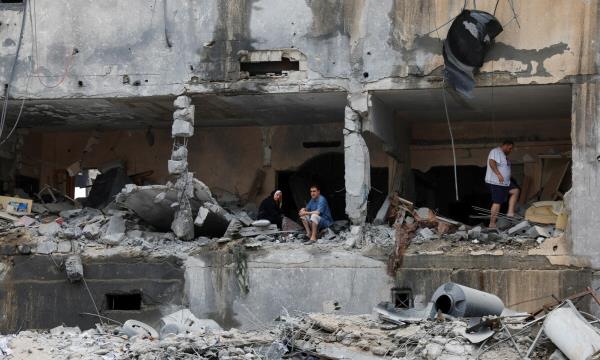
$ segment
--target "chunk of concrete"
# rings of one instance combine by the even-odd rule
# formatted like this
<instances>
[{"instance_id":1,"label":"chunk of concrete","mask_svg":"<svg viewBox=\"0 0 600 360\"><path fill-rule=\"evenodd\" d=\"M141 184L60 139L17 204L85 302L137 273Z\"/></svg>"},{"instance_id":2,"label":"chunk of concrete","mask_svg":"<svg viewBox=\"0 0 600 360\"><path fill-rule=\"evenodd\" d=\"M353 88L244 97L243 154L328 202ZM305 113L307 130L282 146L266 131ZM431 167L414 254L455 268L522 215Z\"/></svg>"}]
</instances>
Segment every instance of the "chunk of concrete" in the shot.
<instances>
[{"instance_id":1,"label":"chunk of concrete","mask_svg":"<svg viewBox=\"0 0 600 360\"><path fill-rule=\"evenodd\" d=\"M173 221L171 225L171 229L178 238L185 241L189 241L194 239L194 222L190 206L185 206L180 208L175 212Z\"/></svg>"},{"instance_id":2,"label":"chunk of concrete","mask_svg":"<svg viewBox=\"0 0 600 360\"><path fill-rule=\"evenodd\" d=\"M67 253L71 252L72 247L71 242L72 241L60 241L57 246L57 251L60 253Z\"/></svg>"},{"instance_id":3,"label":"chunk of concrete","mask_svg":"<svg viewBox=\"0 0 600 360\"><path fill-rule=\"evenodd\" d=\"M169 174L174 175L185 173L187 170L188 165L187 160L168 160L168 170Z\"/></svg>"},{"instance_id":4,"label":"chunk of concrete","mask_svg":"<svg viewBox=\"0 0 600 360\"><path fill-rule=\"evenodd\" d=\"M228 220L220 214L217 213L208 208L205 203L205 206L200 207L197 215L194 222L198 230L199 236L216 237L222 237L225 233L229 224L229 220Z\"/></svg>"},{"instance_id":5,"label":"chunk of concrete","mask_svg":"<svg viewBox=\"0 0 600 360\"><path fill-rule=\"evenodd\" d=\"M101 233L101 226L99 222L95 222L93 223L89 223L85 225L82 231L84 237L85 237L90 240L95 240L99 238Z\"/></svg>"},{"instance_id":6,"label":"chunk of concrete","mask_svg":"<svg viewBox=\"0 0 600 360\"><path fill-rule=\"evenodd\" d=\"M126 227L125 226L125 221L121 215L113 215L109 220L105 234L101 237L101 242L106 244L113 245L119 244L125 236Z\"/></svg>"},{"instance_id":7,"label":"chunk of concrete","mask_svg":"<svg viewBox=\"0 0 600 360\"><path fill-rule=\"evenodd\" d=\"M82 234L82 229L77 226L71 226L64 228L62 231L63 237L66 239L71 240L79 238Z\"/></svg>"},{"instance_id":8,"label":"chunk of concrete","mask_svg":"<svg viewBox=\"0 0 600 360\"><path fill-rule=\"evenodd\" d=\"M142 322L135 320L128 320L122 325L121 332L131 338L135 336L143 338L159 339L159 335L157 331L152 327Z\"/></svg>"},{"instance_id":9,"label":"chunk of concrete","mask_svg":"<svg viewBox=\"0 0 600 360\"><path fill-rule=\"evenodd\" d=\"M194 197L198 200L204 203L208 202L216 204L217 202L214 198L211 192L210 188L201 181L193 177L192 184L194 191Z\"/></svg>"},{"instance_id":10,"label":"chunk of concrete","mask_svg":"<svg viewBox=\"0 0 600 360\"><path fill-rule=\"evenodd\" d=\"M209 330L212 331L220 331L224 329L215 321L211 319L199 319L188 309L183 309L161 318L160 323L160 337L163 338L171 334L175 335Z\"/></svg>"},{"instance_id":11,"label":"chunk of concrete","mask_svg":"<svg viewBox=\"0 0 600 360\"><path fill-rule=\"evenodd\" d=\"M176 121L185 121L189 123L193 126L194 124L194 116L195 106L192 105L184 108L178 109L173 113L173 120Z\"/></svg>"},{"instance_id":12,"label":"chunk of concrete","mask_svg":"<svg viewBox=\"0 0 600 360\"><path fill-rule=\"evenodd\" d=\"M173 103L175 108L180 109L189 107L191 104L191 99L189 96L181 95L176 98Z\"/></svg>"},{"instance_id":13,"label":"chunk of concrete","mask_svg":"<svg viewBox=\"0 0 600 360\"><path fill-rule=\"evenodd\" d=\"M65 267L67 275L68 280L72 283L78 282L82 279L84 274L82 262L80 256L76 255L71 255L66 259L65 263Z\"/></svg>"},{"instance_id":14,"label":"chunk of concrete","mask_svg":"<svg viewBox=\"0 0 600 360\"><path fill-rule=\"evenodd\" d=\"M172 152L171 159L174 160L186 160L188 155L188 151L186 147L184 146L179 146L177 149Z\"/></svg>"},{"instance_id":15,"label":"chunk of concrete","mask_svg":"<svg viewBox=\"0 0 600 360\"><path fill-rule=\"evenodd\" d=\"M270 221L266 219L262 219L254 221L253 221L251 225L255 227L259 227L259 228L263 227L267 227L272 224L270 222Z\"/></svg>"},{"instance_id":16,"label":"chunk of concrete","mask_svg":"<svg viewBox=\"0 0 600 360\"><path fill-rule=\"evenodd\" d=\"M44 255L50 254L57 251L57 244L53 241L43 241L37 245L36 252L36 253L41 254L46 254Z\"/></svg>"},{"instance_id":17,"label":"chunk of concrete","mask_svg":"<svg viewBox=\"0 0 600 360\"><path fill-rule=\"evenodd\" d=\"M364 230L362 226L352 225L350 228L350 233L347 235L346 240L344 244L344 248L348 249L361 246L363 241L364 235Z\"/></svg>"},{"instance_id":18,"label":"chunk of concrete","mask_svg":"<svg viewBox=\"0 0 600 360\"><path fill-rule=\"evenodd\" d=\"M438 236L430 229L426 227L425 228L419 229L417 233L419 236L425 240L432 240L438 238Z\"/></svg>"},{"instance_id":19,"label":"chunk of concrete","mask_svg":"<svg viewBox=\"0 0 600 360\"><path fill-rule=\"evenodd\" d=\"M38 233L43 236L47 236L51 237L56 235L61 229L61 225L57 223L54 221L45 224L41 224L38 228Z\"/></svg>"},{"instance_id":20,"label":"chunk of concrete","mask_svg":"<svg viewBox=\"0 0 600 360\"><path fill-rule=\"evenodd\" d=\"M151 185L147 186L133 186L128 190L123 191L117 195L116 200L118 204L131 210L147 223L152 225L158 230L165 232L171 231L171 225L173 221L176 208L178 207L179 196L176 190L166 185ZM202 203L195 197L188 199L192 210L192 214L196 213ZM160 196L162 201L155 203L154 201L157 196L162 193L166 194ZM178 206L171 206L176 203ZM196 195L195 187L194 191Z\"/></svg>"},{"instance_id":21,"label":"chunk of concrete","mask_svg":"<svg viewBox=\"0 0 600 360\"><path fill-rule=\"evenodd\" d=\"M510 235L515 235L525 233L531 227L530 223L526 220L515 225L506 232Z\"/></svg>"},{"instance_id":22,"label":"chunk of concrete","mask_svg":"<svg viewBox=\"0 0 600 360\"><path fill-rule=\"evenodd\" d=\"M173 121L172 128L172 137L189 137L193 136L194 132L194 128L192 124L189 122L182 120L177 120Z\"/></svg>"}]
</instances>

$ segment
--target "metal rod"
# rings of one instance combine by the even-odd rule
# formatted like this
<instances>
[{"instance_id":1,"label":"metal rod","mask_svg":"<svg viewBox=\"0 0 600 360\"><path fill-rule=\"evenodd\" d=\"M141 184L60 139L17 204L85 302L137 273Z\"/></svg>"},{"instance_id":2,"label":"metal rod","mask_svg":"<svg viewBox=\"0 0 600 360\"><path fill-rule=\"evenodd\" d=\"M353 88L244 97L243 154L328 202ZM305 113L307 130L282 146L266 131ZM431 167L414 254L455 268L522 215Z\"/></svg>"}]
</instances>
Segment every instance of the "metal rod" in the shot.
<instances>
[{"instance_id":1,"label":"metal rod","mask_svg":"<svg viewBox=\"0 0 600 360\"><path fill-rule=\"evenodd\" d=\"M518 354L521 359L524 359L517 344L512 335L505 324L500 320L499 321L501 325L502 325L503 329L506 333L513 344Z\"/></svg>"},{"instance_id":2,"label":"metal rod","mask_svg":"<svg viewBox=\"0 0 600 360\"><path fill-rule=\"evenodd\" d=\"M529 358L530 355L534 349L543 331L543 327L540 327L539 331L530 347L527 352L526 357L527 358Z\"/></svg>"}]
</instances>

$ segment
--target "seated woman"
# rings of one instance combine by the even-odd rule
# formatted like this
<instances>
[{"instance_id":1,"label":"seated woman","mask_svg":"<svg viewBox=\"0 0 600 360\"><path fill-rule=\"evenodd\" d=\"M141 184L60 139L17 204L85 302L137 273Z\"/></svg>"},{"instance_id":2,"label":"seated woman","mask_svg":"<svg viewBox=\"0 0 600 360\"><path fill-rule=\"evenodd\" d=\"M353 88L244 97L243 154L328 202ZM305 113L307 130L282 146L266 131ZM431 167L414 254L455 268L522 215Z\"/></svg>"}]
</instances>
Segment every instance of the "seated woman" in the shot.
<instances>
[{"instance_id":1,"label":"seated woman","mask_svg":"<svg viewBox=\"0 0 600 360\"><path fill-rule=\"evenodd\" d=\"M282 206L282 192L279 190L274 190L271 194L262 201L259 207L258 216L259 221L263 219L269 220L272 224L276 224L280 230L282 226L282 216L283 216L281 208Z\"/></svg>"}]
</instances>

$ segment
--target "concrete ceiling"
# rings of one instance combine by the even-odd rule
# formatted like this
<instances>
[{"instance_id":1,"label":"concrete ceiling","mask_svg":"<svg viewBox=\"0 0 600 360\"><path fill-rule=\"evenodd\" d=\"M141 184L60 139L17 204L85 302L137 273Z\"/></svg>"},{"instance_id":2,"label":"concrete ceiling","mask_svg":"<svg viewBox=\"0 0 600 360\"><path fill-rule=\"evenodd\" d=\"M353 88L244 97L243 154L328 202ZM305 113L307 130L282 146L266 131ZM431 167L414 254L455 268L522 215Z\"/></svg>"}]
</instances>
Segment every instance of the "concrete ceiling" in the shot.
<instances>
[{"instance_id":1,"label":"concrete ceiling","mask_svg":"<svg viewBox=\"0 0 600 360\"><path fill-rule=\"evenodd\" d=\"M465 99L448 90L446 96L449 114L451 121L487 121L492 119L499 121L508 120L545 119L547 120L571 118L571 85L535 85L529 86L489 87L475 88L472 99ZM401 119L414 123L425 122L446 121L441 89L425 89L423 90L377 91L373 93L398 114Z\"/></svg>"},{"instance_id":2,"label":"concrete ceiling","mask_svg":"<svg viewBox=\"0 0 600 360\"><path fill-rule=\"evenodd\" d=\"M193 102L196 107L195 121L197 126L250 126L342 122L344 117L344 107L346 103L346 92L329 92L324 93L257 94L253 95L222 96L212 95L193 95ZM158 128L171 126L174 97L149 97L147 98L80 99L58 100L33 100L25 102L19 127L55 130L73 130L95 128L106 128L121 129L154 127ZM19 111L21 101L10 101L7 123L11 126Z\"/></svg>"},{"instance_id":3,"label":"concrete ceiling","mask_svg":"<svg viewBox=\"0 0 600 360\"><path fill-rule=\"evenodd\" d=\"M196 106L196 126L202 127L229 126L259 126L343 122L346 92L325 92L320 93L257 94L228 96L218 95L193 95L193 102ZM19 127L54 130L58 131L97 128L124 129L153 127L158 128L167 128L171 125L173 108L173 97L146 97L138 98L45 100L29 100L25 102ZM489 87L475 89L473 99L463 99L448 92L447 100L451 121L486 121L492 119L492 113L496 121L534 118L551 120L570 118L571 106L571 85L540 85L533 86ZM441 89L424 89L420 90L401 90L377 91L373 93L397 113L400 118L416 123L420 122L445 121ZM21 101L9 101L8 126L12 125L17 116Z\"/></svg>"}]
</instances>

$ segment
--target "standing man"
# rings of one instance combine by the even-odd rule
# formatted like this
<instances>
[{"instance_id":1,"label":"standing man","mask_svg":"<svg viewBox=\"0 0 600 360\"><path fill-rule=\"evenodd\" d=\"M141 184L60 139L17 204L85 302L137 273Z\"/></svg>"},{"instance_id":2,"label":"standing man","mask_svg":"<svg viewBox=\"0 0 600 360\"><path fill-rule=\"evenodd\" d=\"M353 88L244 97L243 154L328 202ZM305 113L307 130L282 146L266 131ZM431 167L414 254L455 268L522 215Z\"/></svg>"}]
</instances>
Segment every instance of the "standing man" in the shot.
<instances>
[{"instance_id":1,"label":"standing man","mask_svg":"<svg viewBox=\"0 0 600 360\"><path fill-rule=\"evenodd\" d=\"M312 185L310 188L310 195L311 199L305 208L300 209L299 214L305 229L310 241L317 241L317 234L318 230L324 229L330 226L333 222L330 209L326 198L320 194L320 188L316 185Z\"/></svg>"},{"instance_id":2,"label":"standing man","mask_svg":"<svg viewBox=\"0 0 600 360\"><path fill-rule=\"evenodd\" d=\"M505 140L502 145L491 150L488 156L487 163L487 167L485 181L490 189L492 201L490 222L489 227L496 228L496 220L502 204L505 203L510 194L507 216L511 217L514 216L515 208L519 193L519 189L515 183L511 179L511 163L507 156L510 154L514 146L513 142L509 140Z\"/></svg>"}]
</instances>

